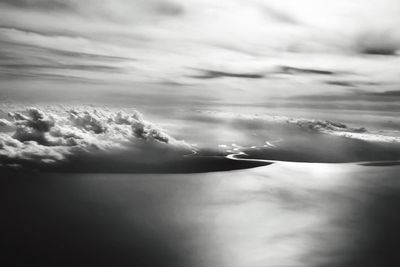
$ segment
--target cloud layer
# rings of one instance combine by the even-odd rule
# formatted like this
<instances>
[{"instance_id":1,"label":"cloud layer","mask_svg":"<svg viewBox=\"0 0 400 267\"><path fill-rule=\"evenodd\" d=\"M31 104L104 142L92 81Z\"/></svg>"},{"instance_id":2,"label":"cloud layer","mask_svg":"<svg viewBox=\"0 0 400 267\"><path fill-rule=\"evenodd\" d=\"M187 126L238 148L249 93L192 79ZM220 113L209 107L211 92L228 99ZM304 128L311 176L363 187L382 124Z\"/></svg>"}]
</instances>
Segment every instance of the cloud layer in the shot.
<instances>
[{"instance_id":1,"label":"cloud layer","mask_svg":"<svg viewBox=\"0 0 400 267\"><path fill-rule=\"evenodd\" d=\"M0 2L0 30L1 54L5 53L17 59L11 67L8 61L0 62L0 71L7 73L51 74L62 72L51 68L53 65L68 71L70 79L91 75L99 79L106 79L101 73L112 71L116 72L107 79L161 80L171 76L175 79L187 79L185 67L201 68L230 73L234 62L246 63L255 61L263 61L270 57L287 58L287 54L333 53L348 55L378 54L395 55L400 47L400 37L398 33L400 5L397 0L371 0L366 4L360 0L350 2L343 0L336 1L288 0L280 1L264 0L241 1L237 0L209 1L190 0L181 2L170 0L100 1L51 1L45 0L23 1L13 1L5 0ZM90 59L68 56L64 52L90 54L98 57ZM23 46L29 45L42 51L37 54ZM113 57L119 60L117 65L103 57ZM246 73L252 70L241 68L232 73ZM141 64L137 64L132 59L139 59ZM84 65L84 71L76 68ZM152 68L157 73L148 73Z\"/></svg>"},{"instance_id":2,"label":"cloud layer","mask_svg":"<svg viewBox=\"0 0 400 267\"><path fill-rule=\"evenodd\" d=\"M171 127L175 136L198 143L199 147L176 139L156 125L145 120L139 111L116 111L103 108L84 107L76 108L64 108L56 106L39 108L30 108L25 111L16 111L0 114L0 158L2 167L30 170L73 172L201 172L253 167L262 164L256 161L252 162L233 161L224 157L229 154L243 152L250 158L272 160L318 162L343 162L397 160L400 156L400 138L395 131L371 130L361 127L351 127L343 123L326 120L292 118L283 116L251 115L222 112L202 111L196 115L190 113L184 121L165 124Z\"/></svg>"},{"instance_id":3,"label":"cloud layer","mask_svg":"<svg viewBox=\"0 0 400 267\"><path fill-rule=\"evenodd\" d=\"M80 104L86 104L86 96L90 95L93 104L127 104L137 106L145 102L183 104L195 102L206 105L217 100L220 104L274 102L288 100L292 102L299 95L324 95L346 93L348 88L376 92L397 90L400 74L398 70L400 37L398 33L400 6L398 0L355 0L350 2L346 0L284 0L280 1L268 0L221 0L217 2L210 0L132 0L95 1L5 0L0 2L0 57L1 99L18 102L25 101L35 104L39 101L46 102L61 102L76 101ZM358 101L349 103L351 109L359 109ZM75 90L73 94L64 95L64 90ZM304 106L304 101L299 99L295 104ZM377 106L369 105L372 110Z\"/></svg>"}]
</instances>

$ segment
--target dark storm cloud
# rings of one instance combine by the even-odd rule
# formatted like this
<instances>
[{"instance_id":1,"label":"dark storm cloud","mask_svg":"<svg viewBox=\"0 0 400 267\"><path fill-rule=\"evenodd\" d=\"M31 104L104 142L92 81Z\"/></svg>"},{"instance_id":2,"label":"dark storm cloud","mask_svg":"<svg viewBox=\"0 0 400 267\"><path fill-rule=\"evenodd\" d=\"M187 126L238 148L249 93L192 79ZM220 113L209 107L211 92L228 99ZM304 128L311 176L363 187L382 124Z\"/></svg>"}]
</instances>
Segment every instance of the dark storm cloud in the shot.
<instances>
[{"instance_id":1,"label":"dark storm cloud","mask_svg":"<svg viewBox=\"0 0 400 267\"><path fill-rule=\"evenodd\" d=\"M203 74L199 75L193 75L189 77L200 79L212 79L225 77L242 78L257 79L264 78L264 75L259 73L239 73L229 72L210 70L198 70L203 72Z\"/></svg>"}]
</instances>

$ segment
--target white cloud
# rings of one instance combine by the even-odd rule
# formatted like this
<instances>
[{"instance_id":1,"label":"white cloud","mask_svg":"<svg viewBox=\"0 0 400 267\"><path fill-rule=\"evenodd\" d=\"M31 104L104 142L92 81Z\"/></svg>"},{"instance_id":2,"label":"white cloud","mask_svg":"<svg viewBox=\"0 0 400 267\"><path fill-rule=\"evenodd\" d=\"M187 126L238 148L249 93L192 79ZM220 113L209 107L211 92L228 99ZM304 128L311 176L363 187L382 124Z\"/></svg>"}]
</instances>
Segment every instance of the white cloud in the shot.
<instances>
[{"instance_id":1,"label":"white cloud","mask_svg":"<svg viewBox=\"0 0 400 267\"><path fill-rule=\"evenodd\" d=\"M11 127L11 131L0 132L0 157L4 163L11 165L20 164L24 166L38 166L52 164L61 164L75 157L95 157L102 155L102 161L112 161L111 157L118 157L118 154L123 154L125 158L129 155L128 162L133 163L144 162L156 164L158 160L190 153L194 149L183 141L178 141L153 124L143 119L142 115L134 110L132 114L85 108L85 112L79 109L55 112L48 110L42 110L32 107L25 112L9 112L9 120L1 119L1 125Z\"/></svg>"}]
</instances>

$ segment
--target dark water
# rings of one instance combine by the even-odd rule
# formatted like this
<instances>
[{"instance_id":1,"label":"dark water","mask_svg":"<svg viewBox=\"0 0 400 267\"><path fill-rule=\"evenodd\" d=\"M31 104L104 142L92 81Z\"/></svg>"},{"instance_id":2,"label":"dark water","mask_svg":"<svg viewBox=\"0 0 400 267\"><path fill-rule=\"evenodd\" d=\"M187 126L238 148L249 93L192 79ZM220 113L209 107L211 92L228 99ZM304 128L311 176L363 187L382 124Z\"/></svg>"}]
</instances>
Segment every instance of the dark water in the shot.
<instances>
[{"instance_id":1,"label":"dark water","mask_svg":"<svg viewBox=\"0 0 400 267\"><path fill-rule=\"evenodd\" d=\"M281 163L254 169L197 174L22 174L6 174L1 177L0 196L0 243L1 266L186 266L340 266L400 266L400 215L400 183L398 179L399 167L368 167L345 164L315 164Z\"/></svg>"},{"instance_id":2,"label":"dark water","mask_svg":"<svg viewBox=\"0 0 400 267\"><path fill-rule=\"evenodd\" d=\"M180 190L195 190L195 186L180 184L178 189L171 181L142 176L122 175L96 175L25 174L2 177L1 202L2 217L1 222L1 236L2 260L8 262L8 266L190 266L189 258L185 255L190 246L192 232L185 227L179 227L174 213L179 211L179 206L174 205L176 196Z\"/></svg>"}]
</instances>

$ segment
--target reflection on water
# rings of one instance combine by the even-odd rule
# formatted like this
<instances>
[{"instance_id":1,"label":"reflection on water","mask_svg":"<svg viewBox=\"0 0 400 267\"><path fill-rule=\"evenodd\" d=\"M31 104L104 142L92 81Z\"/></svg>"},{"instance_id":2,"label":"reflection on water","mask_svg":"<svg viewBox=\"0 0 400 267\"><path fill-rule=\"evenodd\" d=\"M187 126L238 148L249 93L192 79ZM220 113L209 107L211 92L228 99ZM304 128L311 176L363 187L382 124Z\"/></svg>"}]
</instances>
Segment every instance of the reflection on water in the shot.
<instances>
[{"instance_id":1,"label":"reflection on water","mask_svg":"<svg viewBox=\"0 0 400 267\"><path fill-rule=\"evenodd\" d=\"M1 180L1 203L2 219L0 223L2 256L12 266L214 266L222 267L274 266L396 266L400 261L396 253L400 236L397 226L400 221L397 214L400 203L398 196L400 185L396 180L399 166L369 167L346 164L277 163L269 166L245 170L196 174L17 174L11 174Z\"/></svg>"}]
</instances>

